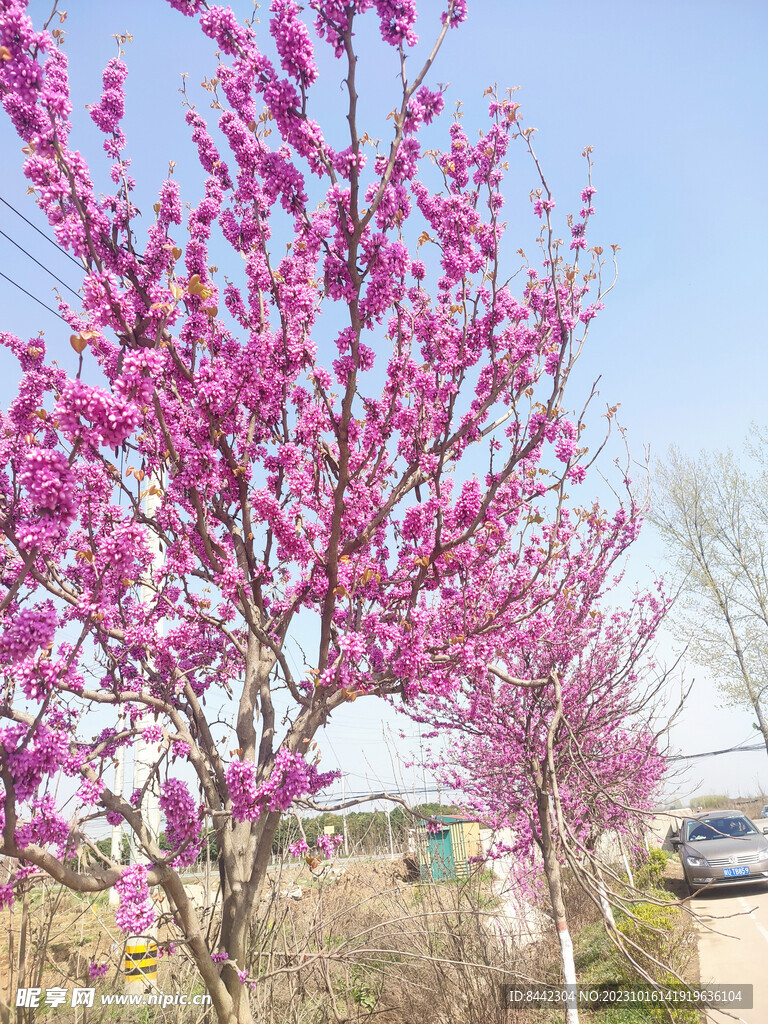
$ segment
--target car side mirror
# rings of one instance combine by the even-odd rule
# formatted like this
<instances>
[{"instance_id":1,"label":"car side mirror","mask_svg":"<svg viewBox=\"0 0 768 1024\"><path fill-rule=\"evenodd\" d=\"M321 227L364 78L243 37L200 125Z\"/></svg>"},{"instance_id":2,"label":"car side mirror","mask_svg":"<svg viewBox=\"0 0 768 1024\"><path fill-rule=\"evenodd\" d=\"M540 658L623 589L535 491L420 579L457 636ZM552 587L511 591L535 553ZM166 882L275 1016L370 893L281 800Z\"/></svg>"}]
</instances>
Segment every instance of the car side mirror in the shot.
<instances>
[{"instance_id":1,"label":"car side mirror","mask_svg":"<svg viewBox=\"0 0 768 1024\"><path fill-rule=\"evenodd\" d=\"M670 843L673 848L679 848L682 844L682 840L679 836L675 836L671 838ZM765 830L768 834L768 829Z\"/></svg>"}]
</instances>

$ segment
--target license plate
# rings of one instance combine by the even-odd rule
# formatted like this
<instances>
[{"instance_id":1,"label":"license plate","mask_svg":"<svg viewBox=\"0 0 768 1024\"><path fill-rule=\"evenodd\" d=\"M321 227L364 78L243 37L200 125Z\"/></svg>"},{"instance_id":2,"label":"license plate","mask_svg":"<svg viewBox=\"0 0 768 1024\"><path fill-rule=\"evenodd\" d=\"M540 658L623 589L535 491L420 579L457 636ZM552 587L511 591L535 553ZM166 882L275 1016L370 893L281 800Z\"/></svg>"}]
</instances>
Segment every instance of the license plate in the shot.
<instances>
[{"instance_id":1,"label":"license plate","mask_svg":"<svg viewBox=\"0 0 768 1024\"><path fill-rule=\"evenodd\" d=\"M723 869L724 877L733 877L746 876L750 874L750 868L747 866L739 866L737 867L727 867Z\"/></svg>"}]
</instances>

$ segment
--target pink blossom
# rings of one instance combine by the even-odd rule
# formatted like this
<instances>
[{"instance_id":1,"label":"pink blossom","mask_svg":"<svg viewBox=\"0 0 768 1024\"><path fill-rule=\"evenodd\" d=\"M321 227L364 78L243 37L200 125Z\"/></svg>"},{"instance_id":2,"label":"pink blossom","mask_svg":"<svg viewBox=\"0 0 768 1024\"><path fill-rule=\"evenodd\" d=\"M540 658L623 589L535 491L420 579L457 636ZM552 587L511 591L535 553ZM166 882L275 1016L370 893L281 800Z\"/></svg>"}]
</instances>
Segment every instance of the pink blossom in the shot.
<instances>
[{"instance_id":1,"label":"pink blossom","mask_svg":"<svg viewBox=\"0 0 768 1024\"><path fill-rule=\"evenodd\" d=\"M416 19L416 11L415 0L375 0L376 10L380 17L380 29L383 41L397 47L405 42L408 46L414 46L418 41L418 37L413 29Z\"/></svg>"},{"instance_id":2,"label":"pink blossom","mask_svg":"<svg viewBox=\"0 0 768 1024\"><path fill-rule=\"evenodd\" d=\"M314 765L309 764L299 755L291 752L285 748L281 748L276 755L272 769L267 779L259 784L256 780L256 767L252 762L234 761L227 770L226 777L233 806L232 813L235 820L256 820L265 811L287 810L295 799L316 793L330 784L339 774L338 770L320 774Z\"/></svg>"},{"instance_id":3,"label":"pink blossom","mask_svg":"<svg viewBox=\"0 0 768 1024\"><path fill-rule=\"evenodd\" d=\"M58 619L55 609L51 601L47 601L38 606L20 608L16 614L7 616L0 639L0 654L5 664L17 663L34 654L38 649L47 647L52 644Z\"/></svg>"},{"instance_id":4,"label":"pink blossom","mask_svg":"<svg viewBox=\"0 0 768 1024\"><path fill-rule=\"evenodd\" d=\"M270 21L270 31L275 40L283 69L304 86L310 86L316 80L318 72L313 60L313 49L306 26L298 19L299 7L295 0L272 0L270 11L275 15Z\"/></svg>"},{"instance_id":5,"label":"pink blossom","mask_svg":"<svg viewBox=\"0 0 768 1024\"><path fill-rule=\"evenodd\" d=\"M159 724L155 723L145 727L142 731L142 738L148 743L156 743L162 740L162 728Z\"/></svg>"},{"instance_id":6,"label":"pink blossom","mask_svg":"<svg viewBox=\"0 0 768 1024\"><path fill-rule=\"evenodd\" d=\"M9 883L11 882L0 885L0 909L12 906L14 902L15 898L13 883Z\"/></svg>"},{"instance_id":7,"label":"pink blossom","mask_svg":"<svg viewBox=\"0 0 768 1024\"><path fill-rule=\"evenodd\" d=\"M181 866L192 864L198 857L202 841L200 815L198 806L190 794L186 783L177 779L170 779L162 784L159 802L166 819L166 837L172 850L178 850L183 844L185 848L174 858L174 862Z\"/></svg>"},{"instance_id":8,"label":"pink blossom","mask_svg":"<svg viewBox=\"0 0 768 1024\"><path fill-rule=\"evenodd\" d=\"M317 845L327 858L331 858L334 854L337 848L343 843L344 839L343 835L339 834L329 835L323 834L318 836L317 841Z\"/></svg>"},{"instance_id":9,"label":"pink blossom","mask_svg":"<svg viewBox=\"0 0 768 1024\"><path fill-rule=\"evenodd\" d=\"M139 408L130 402L117 401L100 388L86 385L79 381L72 381L67 384L56 408L56 415L66 437L71 441L79 439L96 441L112 447L120 444L139 426L141 415Z\"/></svg>"},{"instance_id":10,"label":"pink blossom","mask_svg":"<svg viewBox=\"0 0 768 1024\"><path fill-rule=\"evenodd\" d=\"M120 897L120 903L115 915L116 924L127 934L140 934L150 927L155 919L155 913L151 902L147 880L147 866L140 864L136 864L123 869L121 879L114 885Z\"/></svg>"},{"instance_id":11,"label":"pink blossom","mask_svg":"<svg viewBox=\"0 0 768 1024\"><path fill-rule=\"evenodd\" d=\"M19 823L16 828L15 838L18 845L22 848L33 844L45 848L52 845L59 857L65 856L70 835L70 823L57 812L54 799L49 793L42 797L32 800L31 805L34 813L30 821Z\"/></svg>"},{"instance_id":12,"label":"pink blossom","mask_svg":"<svg viewBox=\"0 0 768 1024\"><path fill-rule=\"evenodd\" d=\"M72 522L76 509L73 490L73 474L63 453L49 450L36 449L27 454L24 464L19 473L19 484L26 489L35 509L38 513L55 516L65 523Z\"/></svg>"}]
</instances>

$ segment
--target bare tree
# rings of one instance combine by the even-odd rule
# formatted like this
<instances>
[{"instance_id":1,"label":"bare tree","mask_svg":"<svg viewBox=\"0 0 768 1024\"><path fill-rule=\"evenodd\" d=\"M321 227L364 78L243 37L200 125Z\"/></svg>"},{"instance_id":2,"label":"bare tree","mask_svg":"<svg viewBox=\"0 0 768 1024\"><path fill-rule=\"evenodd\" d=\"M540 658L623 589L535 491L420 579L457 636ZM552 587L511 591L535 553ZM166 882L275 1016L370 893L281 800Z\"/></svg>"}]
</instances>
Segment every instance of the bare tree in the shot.
<instances>
[{"instance_id":1,"label":"bare tree","mask_svg":"<svg viewBox=\"0 0 768 1024\"><path fill-rule=\"evenodd\" d=\"M657 467L652 517L666 543L678 572L683 593L677 620L696 660L710 671L730 706L751 708L768 750L768 511L768 479L759 464L760 452L754 447L747 449L754 458L752 474L745 470L730 450L691 458L672 447L665 465Z\"/></svg>"}]
</instances>

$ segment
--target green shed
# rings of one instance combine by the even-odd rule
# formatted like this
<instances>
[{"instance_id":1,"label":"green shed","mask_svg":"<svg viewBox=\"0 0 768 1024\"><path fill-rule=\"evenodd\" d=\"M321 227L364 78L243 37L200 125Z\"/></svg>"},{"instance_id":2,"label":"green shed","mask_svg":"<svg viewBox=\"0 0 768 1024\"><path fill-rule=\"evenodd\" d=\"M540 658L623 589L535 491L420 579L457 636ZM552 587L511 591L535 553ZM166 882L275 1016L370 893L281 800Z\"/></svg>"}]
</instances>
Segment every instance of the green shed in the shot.
<instances>
[{"instance_id":1,"label":"green shed","mask_svg":"<svg viewBox=\"0 0 768 1024\"><path fill-rule=\"evenodd\" d=\"M442 881L456 878L460 879L468 876L472 860L483 855L480 839L480 826L478 822L454 816L436 816L434 823L420 822L416 828L416 839L420 870L422 880Z\"/></svg>"}]
</instances>

